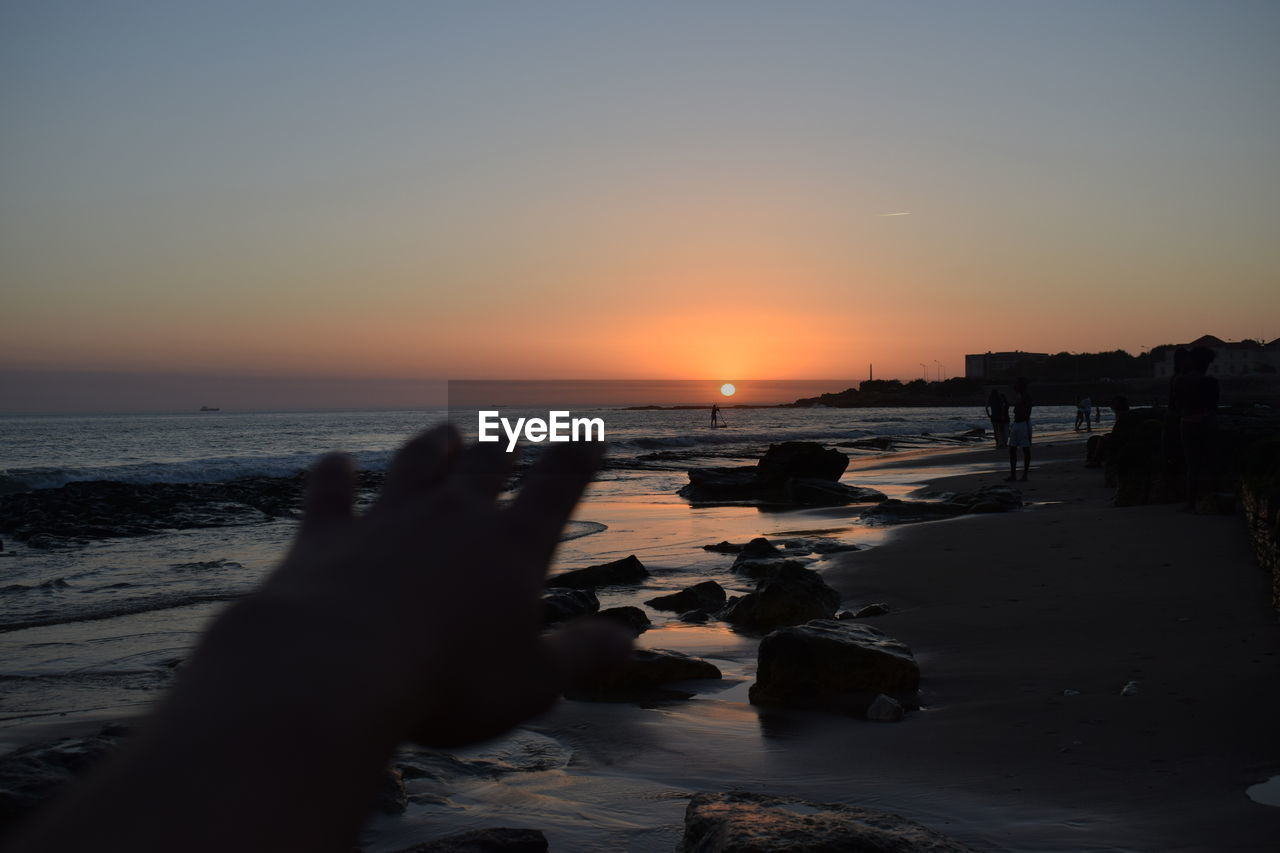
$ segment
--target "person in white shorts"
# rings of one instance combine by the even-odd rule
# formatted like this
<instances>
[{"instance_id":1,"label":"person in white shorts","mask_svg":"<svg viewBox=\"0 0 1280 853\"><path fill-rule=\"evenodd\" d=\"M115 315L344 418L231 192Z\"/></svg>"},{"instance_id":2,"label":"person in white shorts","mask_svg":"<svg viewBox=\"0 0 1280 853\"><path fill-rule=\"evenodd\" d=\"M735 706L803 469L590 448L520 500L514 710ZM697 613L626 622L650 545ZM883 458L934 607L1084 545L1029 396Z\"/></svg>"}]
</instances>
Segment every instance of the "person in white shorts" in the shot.
<instances>
[{"instance_id":1,"label":"person in white shorts","mask_svg":"<svg viewBox=\"0 0 1280 853\"><path fill-rule=\"evenodd\" d=\"M1010 463L1010 474L1006 481L1017 481L1017 460L1018 448L1022 448L1023 470L1021 481L1028 480L1032 439L1030 416L1032 408L1032 402L1028 392L1028 380L1024 377L1019 377L1014 384L1013 421L1011 425L1008 442Z\"/></svg>"}]
</instances>

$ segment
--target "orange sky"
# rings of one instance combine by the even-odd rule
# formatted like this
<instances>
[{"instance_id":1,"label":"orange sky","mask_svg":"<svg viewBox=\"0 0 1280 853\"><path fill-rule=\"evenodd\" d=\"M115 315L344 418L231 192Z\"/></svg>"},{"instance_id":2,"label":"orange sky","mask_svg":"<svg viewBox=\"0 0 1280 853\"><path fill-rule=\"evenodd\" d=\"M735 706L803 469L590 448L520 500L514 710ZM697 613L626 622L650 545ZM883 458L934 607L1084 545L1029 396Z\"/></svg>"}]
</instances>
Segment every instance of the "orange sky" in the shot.
<instances>
[{"instance_id":1,"label":"orange sky","mask_svg":"<svg viewBox=\"0 0 1280 853\"><path fill-rule=\"evenodd\" d=\"M1213 334L1225 338L1280 337L1279 118L1274 103L1280 12L1264 5L972 3L923 9L905 3L707 8L660 2L633 9L570 3L493 14L427 5L374 15L339 3L301 15L285 8L255 12L254 24L221 6L126 11L85 4L82 15L56 15L35 5L12 14L0 38L0 96L11 130L0 143L1 368L390 378L862 378L873 361L879 378L962 373L965 352L1131 350Z\"/></svg>"}]
</instances>

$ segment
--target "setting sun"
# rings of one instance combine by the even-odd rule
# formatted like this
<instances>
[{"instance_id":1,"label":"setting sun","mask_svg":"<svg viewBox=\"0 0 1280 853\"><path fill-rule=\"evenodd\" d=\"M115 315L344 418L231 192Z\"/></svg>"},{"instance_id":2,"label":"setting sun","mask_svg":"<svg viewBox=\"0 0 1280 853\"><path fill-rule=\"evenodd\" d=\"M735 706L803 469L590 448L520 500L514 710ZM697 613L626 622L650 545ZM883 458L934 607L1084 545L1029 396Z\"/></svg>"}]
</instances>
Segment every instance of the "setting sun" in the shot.
<instances>
[{"instance_id":1,"label":"setting sun","mask_svg":"<svg viewBox=\"0 0 1280 853\"><path fill-rule=\"evenodd\" d=\"M734 395L736 391L734 384L726 383L721 386L720 390L723 395L727 397Z\"/></svg>"}]
</instances>

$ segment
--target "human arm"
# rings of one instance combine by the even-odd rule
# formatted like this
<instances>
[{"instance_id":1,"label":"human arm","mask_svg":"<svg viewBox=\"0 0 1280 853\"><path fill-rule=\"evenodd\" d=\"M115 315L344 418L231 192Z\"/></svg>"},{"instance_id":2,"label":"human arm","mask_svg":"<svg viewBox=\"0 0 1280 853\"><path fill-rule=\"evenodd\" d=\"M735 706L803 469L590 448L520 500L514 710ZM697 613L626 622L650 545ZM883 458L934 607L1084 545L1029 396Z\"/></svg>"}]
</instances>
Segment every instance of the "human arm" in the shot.
<instances>
[{"instance_id":1,"label":"human arm","mask_svg":"<svg viewBox=\"0 0 1280 853\"><path fill-rule=\"evenodd\" d=\"M167 698L123 753L36 821L13 850L350 850L388 757L404 739L445 747L490 738L546 708L575 677L626 655L629 637L610 626L588 625L543 638L540 597L547 567L562 528L599 463L592 446L560 446L544 455L509 508L496 503L508 473L507 455L481 444L463 451L456 433L442 426L412 441L396 455L377 505L365 516L353 515L354 476L345 456L325 456L311 473L303 520L289 554L258 591L233 605L210 628Z\"/></svg>"}]
</instances>

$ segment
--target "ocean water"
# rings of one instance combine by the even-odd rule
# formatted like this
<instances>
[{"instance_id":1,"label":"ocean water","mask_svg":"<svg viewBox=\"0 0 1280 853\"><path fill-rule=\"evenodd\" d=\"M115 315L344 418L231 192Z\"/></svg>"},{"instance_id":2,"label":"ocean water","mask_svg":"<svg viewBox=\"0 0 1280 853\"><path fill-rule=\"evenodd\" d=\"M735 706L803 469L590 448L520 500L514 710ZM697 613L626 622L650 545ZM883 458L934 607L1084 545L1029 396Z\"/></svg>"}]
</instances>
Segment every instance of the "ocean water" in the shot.
<instances>
[{"instance_id":1,"label":"ocean water","mask_svg":"<svg viewBox=\"0 0 1280 853\"><path fill-rule=\"evenodd\" d=\"M708 658L725 672L721 683L698 685L691 700L660 707L569 702L505 739L447 756L410 752L401 758L425 771L410 785L411 807L403 817L374 819L362 841L368 850L389 850L445 832L497 824L541 827L571 848L672 849L688 791L746 785L784 757L789 739L772 737L746 698L759 641L720 624L688 625L661 611L648 611L654 626L636 641L643 646L684 651ZM5 538L0 565L0 736L10 744L49 720L120 720L140 712L155 700L210 620L231 600L252 590L284 554L296 522L286 518L239 526L179 530L42 551ZM610 456L568 529L553 568L570 568L637 554L654 575L642 587L601 592L601 606L639 605L648 598L712 578L734 593L751 585L728 570L732 558L701 548L726 539L809 537L873 546L885 533L857 522L858 507L771 512L748 506L693 507L675 494L690 466L748 464L772 442L801 439L831 443L890 435L899 449L957 444L956 434L988 425L980 408L914 408L906 409L729 409L727 429L708 429L706 411L583 409L573 414L606 419ZM74 481L214 482L247 475L287 476L299 472L326 450L346 449L364 469L383 470L401 442L447 415L446 411L402 412L215 413L132 416L0 417L0 491L61 486ZM810 761L808 769L770 787L811 796L836 782L840 768ZM846 481L902 496L915 488L910 469L846 475ZM1040 430L1070 429L1074 408L1036 410ZM474 435L474 416L453 412L463 431ZM884 452L844 448L852 457ZM826 562L815 555L811 566L821 572Z\"/></svg>"}]
</instances>

